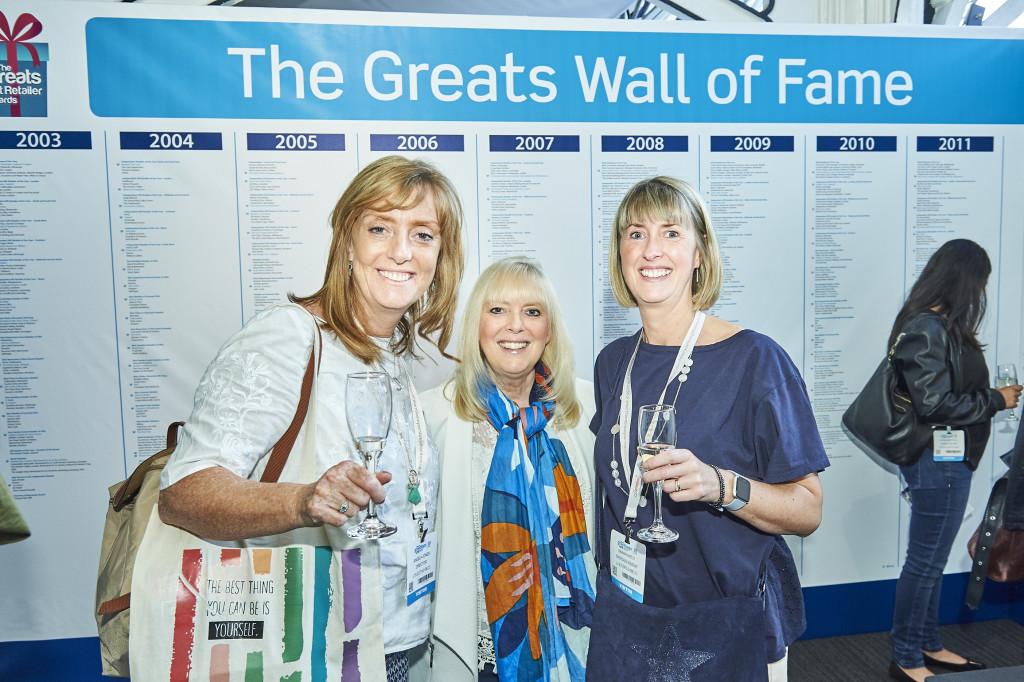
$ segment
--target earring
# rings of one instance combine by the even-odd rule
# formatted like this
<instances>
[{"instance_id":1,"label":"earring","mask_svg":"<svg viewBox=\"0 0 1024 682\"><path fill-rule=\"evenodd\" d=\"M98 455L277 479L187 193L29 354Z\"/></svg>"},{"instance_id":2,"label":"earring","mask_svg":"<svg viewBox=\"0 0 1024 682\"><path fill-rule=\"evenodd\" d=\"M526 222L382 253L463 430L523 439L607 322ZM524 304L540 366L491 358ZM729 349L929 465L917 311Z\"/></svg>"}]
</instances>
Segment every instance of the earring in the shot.
<instances>
[{"instance_id":1,"label":"earring","mask_svg":"<svg viewBox=\"0 0 1024 682\"><path fill-rule=\"evenodd\" d=\"M348 261L348 276L351 277L353 273L353 261L349 260L351 261Z\"/></svg>"},{"instance_id":2,"label":"earring","mask_svg":"<svg viewBox=\"0 0 1024 682\"><path fill-rule=\"evenodd\" d=\"M700 272L699 268L695 268L694 273L694 288L699 287L700 283Z\"/></svg>"},{"instance_id":3,"label":"earring","mask_svg":"<svg viewBox=\"0 0 1024 682\"><path fill-rule=\"evenodd\" d=\"M435 283L436 282L432 281L429 288L429 290L432 294L435 290Z\"/></svg>"}]
</instances>

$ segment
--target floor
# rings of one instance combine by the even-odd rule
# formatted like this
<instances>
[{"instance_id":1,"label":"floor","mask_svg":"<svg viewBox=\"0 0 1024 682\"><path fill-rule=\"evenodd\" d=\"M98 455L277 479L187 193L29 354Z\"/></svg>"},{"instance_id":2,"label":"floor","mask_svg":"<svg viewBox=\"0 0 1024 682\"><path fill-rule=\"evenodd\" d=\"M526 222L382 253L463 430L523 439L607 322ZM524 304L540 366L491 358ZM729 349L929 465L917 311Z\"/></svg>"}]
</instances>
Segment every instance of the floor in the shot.
<instances>
[{"instance_id":1,"label":"floor","mask_svg":"<svg viewBox=\"0 0 1024 682\"><path fill-rule=\"evenodd\" d=\"M887 632L880 632L849 636L798 641L791 647L789 657L789 682L881 682L890 679L887 672L891 651ZM1024 666L1024 626L1010 620L995 620L974 623L943 626L942 631L943 641L948 649L986 663L991 668ZM1017 677L1015 672L1012 678L1024 680L1024 675Z\"/></svg>"}]
</instances>

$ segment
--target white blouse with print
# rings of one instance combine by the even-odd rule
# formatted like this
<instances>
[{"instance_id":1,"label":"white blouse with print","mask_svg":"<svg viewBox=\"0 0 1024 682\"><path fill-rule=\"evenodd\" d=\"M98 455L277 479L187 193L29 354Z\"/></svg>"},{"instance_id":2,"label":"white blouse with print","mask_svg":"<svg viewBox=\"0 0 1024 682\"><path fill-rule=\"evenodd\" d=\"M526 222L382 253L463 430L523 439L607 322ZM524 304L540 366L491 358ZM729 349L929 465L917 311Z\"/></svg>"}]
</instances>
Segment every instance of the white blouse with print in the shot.
<instances>
[{"instance_id":1,"label":"white blouse with print","mask_svg":"<svg viewBox=\"0 0 1024 682\"><path fill-rule=\"evenodd\" d=\"M218 465L244 478L251 477L293 418L299 399L302 378L315 335L312 316L298 306L275 306L258 314L225 343L207 369L195 393L194 409L180 435L179 444L161 476L162 489L197 471ZM318 475L343 460L362 461L354 447L345 417L345 380L348 373L383 368L392 378L393 410L390 432L377 469L390 472L394 478L385 486L386 500L376 508L381 519L400 528L397 534L380 541L383 590L383 629L385 653L406 650L427 640L430 627L430 599L422 598L410 605L406 604L407 546L418 537L418 523L412 519L412 504L407 500L409 460L415 465L422 458L419 489L429 514L423 525L429 533L435 521L439 472L437 451L426 433L416 434L408 374L403 371L403 360L391 354L389 340L377 340L386 353L383 362L374 369L357 360L331 332L323 332L323 354L317 381L317 410L316 470Z\"/></svg>"}]
</instances>

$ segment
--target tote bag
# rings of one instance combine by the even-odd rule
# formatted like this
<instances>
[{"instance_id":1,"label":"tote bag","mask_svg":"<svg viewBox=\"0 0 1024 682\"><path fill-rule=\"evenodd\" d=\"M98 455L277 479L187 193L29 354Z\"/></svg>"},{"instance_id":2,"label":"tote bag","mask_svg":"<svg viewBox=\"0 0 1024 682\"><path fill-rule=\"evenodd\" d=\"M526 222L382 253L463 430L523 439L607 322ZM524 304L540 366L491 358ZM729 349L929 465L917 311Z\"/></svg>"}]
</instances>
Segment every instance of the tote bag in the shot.
<instances>
[{"instance_id":1,"label":"tote bag","mask_svg":"<svg viewBox=\"0 0 1024 682\"><path fill-rule=\"evenodd\" d=\"M376 542L349 539L344 530L335 527L305 528L271 536L231 542L209 541L162 522L154 506L137 558L133 576L129 651L132 678L142 681L235 680L297 680L354 682L385 679L379 546ZM316 479L315 454L318 399L314 380L308 412L279 481L310 482ZM250 478L258 481L267 456Z\"/></svg>"},{"instance_id":2,"label":"tote bag","mask_svg":"<svg viewBox=\"0 0 1024 682\"><path fill-rule=\"evenodd\" d=\"M726 680L753 682L768 679L764 602L760 596L723 598L664 609L636 602L613 583L607 570L598 572L597 599L594 613L585 678L590 682L619 682L623 680L688 680L692 682L719 682Z\"/></svg>"}]
</instances>

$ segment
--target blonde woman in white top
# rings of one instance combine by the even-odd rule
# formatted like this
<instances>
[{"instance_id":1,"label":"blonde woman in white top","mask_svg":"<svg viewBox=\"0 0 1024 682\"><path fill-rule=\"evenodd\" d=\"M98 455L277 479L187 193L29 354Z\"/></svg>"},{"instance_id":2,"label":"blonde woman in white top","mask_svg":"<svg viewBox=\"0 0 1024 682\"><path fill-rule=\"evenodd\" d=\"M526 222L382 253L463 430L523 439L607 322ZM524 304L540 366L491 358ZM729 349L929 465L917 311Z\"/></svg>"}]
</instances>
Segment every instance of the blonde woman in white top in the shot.
<instances>
[{"instance_id":1,"label":"blonde woman in white top","mask_svg":"<svg viewBox=\"0 0 1024 682\"><path fill-rule=\"evenodd\" d=\"M530 679L582 680L587 650L595 573L589 534L592 524L592 454L594 438L587 427L594 410L591 382L576 380L571 345L553 288L535 260L515 256L495 262L482 273L468 300L458 343L459 364L452 380L424 395L424 410L441 458L438 583L435 597L433 678L442 680L515 679L521 674Z\"/></svg>"}]
</instances>

